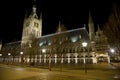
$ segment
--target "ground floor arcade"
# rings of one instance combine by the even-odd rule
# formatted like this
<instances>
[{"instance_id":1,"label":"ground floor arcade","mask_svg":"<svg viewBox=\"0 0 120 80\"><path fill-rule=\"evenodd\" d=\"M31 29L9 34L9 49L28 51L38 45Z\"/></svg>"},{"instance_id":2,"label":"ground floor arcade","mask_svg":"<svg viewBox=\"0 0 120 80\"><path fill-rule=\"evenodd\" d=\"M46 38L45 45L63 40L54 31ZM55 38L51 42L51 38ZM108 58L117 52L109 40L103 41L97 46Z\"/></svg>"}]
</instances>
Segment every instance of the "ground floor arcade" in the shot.
<instances>
[{"instance_id":1,"label":"ground floor arcade","mask_svg":"<svg viewBox=\"0 0 120 80\"><path fill-rule=\"evenodd\" d=\"M83 64L87 63L94 64L101 62L106 62L110 63L110 58L108 54L106 53L102 54L94 53L96 52L92 52L90 53L74 53L58 54L45 54L44 52L44 54L28 55L24 55L24 52L23 54L14 56L15 55L1 56L0 58L0 62L7 62L22 63L39 63L37 64L46 63L66 63L70 64L71 63L78 64L82 63Z\"/></svg>"}]
</instances>

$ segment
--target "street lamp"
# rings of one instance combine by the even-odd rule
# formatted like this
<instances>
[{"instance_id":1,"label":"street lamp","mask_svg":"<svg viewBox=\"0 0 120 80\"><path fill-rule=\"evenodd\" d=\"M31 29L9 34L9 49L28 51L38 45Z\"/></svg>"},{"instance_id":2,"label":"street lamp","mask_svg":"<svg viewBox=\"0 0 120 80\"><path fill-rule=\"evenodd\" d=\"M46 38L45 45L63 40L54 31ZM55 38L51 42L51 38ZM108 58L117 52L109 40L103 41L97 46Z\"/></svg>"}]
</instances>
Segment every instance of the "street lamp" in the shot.
<instances>
[{"instance_id":1,"label":"street lamp","mask_svg":"<svg viewBox=\"0 0 120 80\"><path fill-rule=\"evenodd\" d=\"M87 47L87 42L83 42L82 45L83 47Z\"/></svg>"},{"instance_id":2,"label":"street lamp","mask_svg":"<svg viewBox=\"0 0 120 80\"><path fill-rule=\"evenodd\" d=\"M20 52L21 55L23 55L23 52Z\"/></svg>"},{"instance_id":3,"label":"street lamp","mask_svg":"<svg viewBox=\"0 0 120 80\"><path fill-rule=\"evenodd\" d=\"M115 53L114 55L115 51L112 47L110 50L110 51L112 54L114 60L115 62Z\"/></svg>"},{"instance_id":4,"label":"street lamp","mask_svg":"<svg viewBox=\"0 0 120 80\"><path fill-rule=\"evenodd\" d=\"M9 63L10 61L11 58L10 57L11 53L8 53L9 59Z\"/></svg>"},{"instance_id":5,"label":"street lamp","mask_svg":"<svg viewBox=\"0 0 120 80\"><path fill-rule=\"evenodd\" d=\"M114 49L110 49L110 50L113 54L115 51Z\"/></svg>"},{"instance_id":6,"label":"street lamp","mask_svg":"<svg viewBox=\"0 0 120 80\"><path fill-rule=\"evenodd\" d=\"M42 52L45 53L46 53L46 49L42 49Z\"/></svg>"},{"instance_id":7,"label":"street lamp","mask_svg":"<svg viewBox=\"0 0 120 80\"><path fill-rule=\"evenodd\" d=\"M51 58L49 54L49 63L48 66L50 72L51 70ZM42 49L42 53L46 53L46 49Z\"/></svg>"},{"instance_id":8,"label":"street lamp","mask_svg":"<svg viewBox=\"0 0 120 80\"><path fill-rule=\"evenodd\" d=\"M10 54L12 53L8 53L8 56L12 55Z\"/></svg>"},{"instance_id":9,"label":"street lamp","mask_svg":"<svg viewBox=\"0 0 120 80\"><path fill-rule=\"evenodd\" d=\"M85 73L87 73L86 62L86 58L84 58L84 67ZM87 42L83 42L82 45L84 48L87 47L88 42L87 44Z\"/></svg>"},{"instance_id":10,"label":"street lamp","mask_svg":"<svg viewBox=\"0 0 120 80\"><path fill-rule=\"evenodd\" d=\"M23 58L22 54L23 56L23 52L22 51L20 52L21 58L21 63L24 62Z\"/></svg>"}]
</instances>

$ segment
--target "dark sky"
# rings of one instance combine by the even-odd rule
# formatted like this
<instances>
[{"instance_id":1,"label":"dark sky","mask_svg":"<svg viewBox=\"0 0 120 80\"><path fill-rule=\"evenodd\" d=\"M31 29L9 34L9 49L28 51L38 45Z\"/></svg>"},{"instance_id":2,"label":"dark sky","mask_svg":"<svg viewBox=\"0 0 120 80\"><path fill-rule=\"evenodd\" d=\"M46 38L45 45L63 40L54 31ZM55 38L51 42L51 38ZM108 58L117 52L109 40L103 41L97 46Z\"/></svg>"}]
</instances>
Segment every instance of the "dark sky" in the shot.
<instances>
[{"instance_id":1,"label":"dark sky","mask_svg":"<svg viewBox=\"0 0 120 80\"><path fill-rule=\"evenodd\" d=\"M113 1L106 2L99 0L94 1L90 0L36 0L37 13L39 17L40 13L41 12L42 12L43 18L43 35L49 34L51 33L55 33L56 29L58 25L59 20L61 20L61 23L64 23L68 30L69 29L73 29L83 27L83 24L87 24L88 22L88 14L90 9L90 11L94 21L95 25L98 24L102 27L102 25L106 22L109 15L111 11ZM32 9L33 4L33 0L3 0L3 2L0 2L0 17L1 21L0 34L0 39L4 42L2 43L10 42L16 40L21 40L23 24L23 22L26 10L27 11L29 15Z\"/></svg>"}]
</instances>

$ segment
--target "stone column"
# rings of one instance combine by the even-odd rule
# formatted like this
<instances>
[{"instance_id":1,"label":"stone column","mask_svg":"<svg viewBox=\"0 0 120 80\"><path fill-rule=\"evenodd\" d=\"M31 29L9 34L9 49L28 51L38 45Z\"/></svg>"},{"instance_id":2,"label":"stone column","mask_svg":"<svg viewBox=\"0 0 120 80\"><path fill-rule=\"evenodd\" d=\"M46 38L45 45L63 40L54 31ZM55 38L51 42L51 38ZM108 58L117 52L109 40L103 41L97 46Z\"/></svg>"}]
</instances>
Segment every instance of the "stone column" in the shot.
<instances>
[{"instance_id":1,"label":"stone column","mask_svg":"<svg viewBox=\"0 0 120 80\"><path fill-rule=\"evenodd\" d=\"M31 62L33 62L33 55L31 58Z\"/></svg>"},{"instance_id":2,"label":"stone column","mask_svg":"<svg viewBox=\"0 0 120 80\"><path fill-rule=\"evenodd\" d=\"M63 54L61 57L61 63L63 63Z\"/></svg>"},{"instance_id":3,"label":"stone column","mask_svg":"<svg viewBox=\"0 0 120 80\"><path fill-rule=\"evenodd\" d=\"M46 54L44 54L44 63L46 63Z\"/></svg>"},{"instance_id":4,"label":"stone column","mask_svg":"<svg viewBox=\"0 0 120 80\"><path fill-rule=\"evenodd\" d=\"M37 55L35 55L35 64L37 61Z\"/></svg>"},{"instance_id":5,"label":"stone column","mask_svg":"<svg viewBox=\"0 0 120 80\"><path fill-rule=\"evenodd\" d=\"M76 65L78 62L78 57L77 59L78 54L76 52L75 57L75 61Z\"/></svg>"},{"instance_id":6,"label":"stone column","mask_svg":"<svg viewBox=\"0 0 120 80\"><path fill-rule=\"evenodd\" d=\"M55 63L57 63L57 54L55 54Z\"/></svg>"},{"instance_id":7,"label":"stone column","mask_svg":"<svg viewBox=\"0 0 120 80\"><path fill-rule=\"evenodd\" d=\"M29 63L30 61L30 57L28 55L26 58L27 61L25 62Z\"/></svg>"},{"instance_id":8,"label":"stone column","mask_svg":"<svg viewBox=\"0 0 120 80\"><path fill-rule=\"evenodd\" d=\"M70 63L70 54L67 54L68 59L67 57L68 60L68 63Z\"/></svg>"},{"instance_id":9,"label":"stone column","mask_svg":"<svg viewBox=\"0 0 120 80\"><path fill-rule=\"evenodd\" d=\"M86 63L85 56L84 55L83 62L85 65Z\"/></svg>"},{"instance_id":10,"label":"stone column","mask_svg":"<svg viewBox=\"0 0 120 80\"><path fill-rule=\"evenodd\" d=\"M97 59L98 58L94 57L91 59L93 60L93 64L97 64Z\"/></svg>"},{"instance_id":11,"label":"stone column","mask_svg":"<svg viewBox=\"0 0 120 80\"><path fill-rule=\"evenodd\" d=\"M39 61L41 64L41 55L39 55Z\"/></svg>"},{"instance_id":12,"label":"stone column","mask_svg":"<svg viewBox=\"0 0 120 80\"><path fill-rule=\"evenodd\" d=\"M108 56L108 63L110 63L110 56Z\"/></svg>"}]
</instances>

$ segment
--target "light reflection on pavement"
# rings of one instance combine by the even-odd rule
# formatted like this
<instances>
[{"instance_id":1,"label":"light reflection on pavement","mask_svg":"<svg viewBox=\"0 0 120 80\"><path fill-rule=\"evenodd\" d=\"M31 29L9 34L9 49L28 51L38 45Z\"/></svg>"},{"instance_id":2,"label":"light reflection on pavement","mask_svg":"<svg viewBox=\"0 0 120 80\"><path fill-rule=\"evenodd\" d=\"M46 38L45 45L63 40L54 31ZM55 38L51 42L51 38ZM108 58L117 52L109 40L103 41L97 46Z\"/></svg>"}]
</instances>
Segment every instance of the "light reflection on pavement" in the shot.
<instances>
[{"instance_id":1,"label":"light reflection on pavement","mask_svg":"<svg viewBox=\"0 0 120 80\"><path fill-rule=\"evenodd\" d=\"M1 65L0 63L0 80L120 80L120 72L119 68L117 71L116 69L118 68L114 68L113 70L113 66L109 65L108 64L108 69L102 70L102 67L101 70L88 70L88 73L86 74L84 73L84 69L82 70L65 69L62 69L62 70L61 72L59 68L55 69L55 68L50 71L48 69L44 69L29 67L12 66L10 65Z\"/></svg>"}]
</instances>

